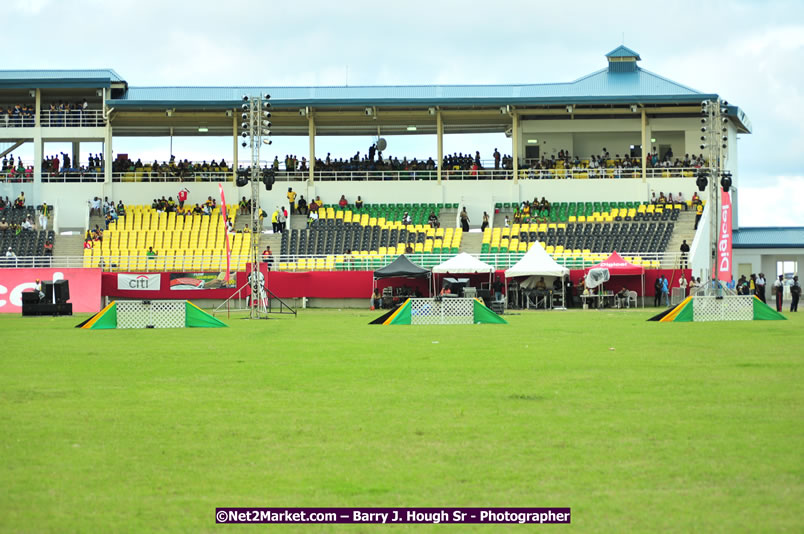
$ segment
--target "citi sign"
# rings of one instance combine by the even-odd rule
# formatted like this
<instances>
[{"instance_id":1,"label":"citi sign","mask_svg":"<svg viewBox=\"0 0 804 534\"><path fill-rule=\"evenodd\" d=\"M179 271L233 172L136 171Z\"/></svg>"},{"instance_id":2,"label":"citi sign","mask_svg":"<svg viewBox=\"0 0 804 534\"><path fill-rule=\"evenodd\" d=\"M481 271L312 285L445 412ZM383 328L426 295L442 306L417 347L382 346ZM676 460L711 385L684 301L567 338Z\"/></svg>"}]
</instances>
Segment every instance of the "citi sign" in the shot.
<instances>
[{"instance_id":1,"label":"citi sign","mask_svg":"<svg viewBox=\"0 0 804 534\"><path fill-rule=\"evenodd\" d=\"M129 280L129 285L128 283L130 289L149 289L149 277L146 275L141 275Z\"/></svg>"},{"instance_id":2,"label":"citi sign","mask_svg":"<svg viewBox=\"0 0 804 534\"><path fill-rule=\"evenodd\" d=\"M141 274L137 275L133 274L118 274L118 290L124 290L141 291L145 290L150 291L156 291L160 290L161 274Z\"/></svg>"}]
</instances>

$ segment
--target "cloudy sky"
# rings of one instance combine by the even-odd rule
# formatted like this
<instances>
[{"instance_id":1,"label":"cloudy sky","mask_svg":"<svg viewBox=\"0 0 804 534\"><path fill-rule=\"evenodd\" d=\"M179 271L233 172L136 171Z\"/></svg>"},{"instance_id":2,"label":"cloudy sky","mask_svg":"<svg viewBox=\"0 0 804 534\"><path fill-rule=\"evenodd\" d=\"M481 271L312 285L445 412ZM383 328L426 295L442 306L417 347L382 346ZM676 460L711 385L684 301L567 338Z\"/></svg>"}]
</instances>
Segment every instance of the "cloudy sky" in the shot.
<instances>
[{"instance_id":1,"label":"cloudy sky","mask_svg":"<svg viewBox=\"0 0 804 534\"><path fill-rule=\"evenodd\" d=\"M740 225L804 225L804 96L804 1L675 1L647 4L615 1L553 2L526 1L466 2L409 0L404 2L352 1L217 1L171 2L148 0L11 0L5 10L4 41L21 43L16 53L7 53L2 68L113 68L132 85L333 85L535 83L569 81L605 66L604 54L623 42L640 53L644 68L704 92L717 93L748 113L754 132L739 139ZM194 157L219 148L177 139L173 148L178 157ZM499 139L456 139L446 144L446 152L486 148ZM306 153L306 140L276 140L277 152ZM164 159L170 150L162 139L154 146L136 148ZM317 149L347 157L346 148L322 140ZM394 150L392 155L421 155L413 145ZM228 156L232 141L227 140L216 157Z\"/></svg>"}]
</instances>

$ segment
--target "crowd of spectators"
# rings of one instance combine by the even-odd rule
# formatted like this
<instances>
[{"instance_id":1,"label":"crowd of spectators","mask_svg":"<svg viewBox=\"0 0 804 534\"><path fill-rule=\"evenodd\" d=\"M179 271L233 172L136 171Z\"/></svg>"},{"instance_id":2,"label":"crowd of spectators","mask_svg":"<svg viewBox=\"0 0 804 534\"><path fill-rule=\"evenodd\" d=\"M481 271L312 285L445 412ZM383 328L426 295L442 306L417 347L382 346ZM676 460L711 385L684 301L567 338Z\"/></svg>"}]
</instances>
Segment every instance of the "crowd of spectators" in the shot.
<instances>
[{"instance_id":1,"label":"crowd of spectators","mask_svg":"<svg viewBox=\"0 0 804 534\"><path fill-rule=\"evenodd\" d=\"M43 119L43 124L47 126L62 127L95 126L96 122L95 118L90 119L86 114L89 109L89 102L85 99L81 102L72 102L62 101L51 103L48 108L43 108L40 114ZM17 104L8 106L4 109L0 107L1 115L0 126L7 127L34 127L36 111L34 104Z\"/></svg>"},{"instance_id":2,"label":"crowd of spectators","mask_svg":"<svg viewBox=\"0 0 804 534\"><path fill-rule=\"evenodd\" d=\"M613 158L609 151L604 147L599 155L591 155L588 160L583 160L576 155L572 157L568 151L560 150L558 154L531 161L529 168L534 177L542 170L568 169L586 172L590 178L609 175L607 170L614 170L614 176L619 178L635 170L641 170L641 157L636 156L615 154ZM676 158L670 148L661 158L655 151L645 157L645 165L647 169L696 168L704 167L706 162L702 154L698 156L687 154L682 158ZM545 177L552 177L554 173L540 173Z\"/></svg>"},{"instance_id":3,"label":"crowd of spectators","mask_svg":"<svg viewBox=\"0 0 804 534\"><path fill-rule=\"evenodd\" d=\"M547 222L548 218L546 214L550 209L551 203L543 196L540 201L536 196L532 202L525 200L518 206L514 208L513 219L513 223ZM506 228L510 223L506 216Z\"/></svg>"},{"instance_id":4,"label":"crowd of spectators","mask_svg":"<svg viewBox=\"0 0 804 534\"><path fill-rule=\"evenodd\" d=\"M171 156L169 160L160 162L155 160L150 164L144 164L140 159L133 161L126 157L116 159L112 164L112 173L121 173L142 171L142 181L159 178L168 178L176 180L182 180L193 178L199 173L205 175L218 172L231 173L231 168L224 159L211 161L193 162L187 159L177 160L175 156Z\"/></svg>"}]
</instances>

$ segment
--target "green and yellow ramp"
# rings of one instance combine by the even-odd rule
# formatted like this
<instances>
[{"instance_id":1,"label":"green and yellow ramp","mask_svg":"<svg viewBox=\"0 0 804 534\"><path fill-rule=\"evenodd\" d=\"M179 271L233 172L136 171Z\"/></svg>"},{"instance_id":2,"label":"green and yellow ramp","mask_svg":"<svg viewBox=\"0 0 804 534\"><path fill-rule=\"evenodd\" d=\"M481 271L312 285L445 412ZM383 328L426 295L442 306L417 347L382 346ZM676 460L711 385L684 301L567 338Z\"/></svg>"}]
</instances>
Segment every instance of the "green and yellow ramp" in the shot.
<instances>
[{"instance_id":1,"label":"green and yellow ramp","mask_svg":"<svg viewBox=\"0 0 804 534\"><path fill-rule=\"evenodd\" d=\"M183 326L187 328L213 328L228 327L225 323L206 312L190 301L184 301L184 321ZM115 329L119 328L118 317L118 305L117 301L113 301L97 313L85 321L76 326L76 328L96 330L105 329Z\"/></svg>"},{"instance_id":2,"label":"green and yellow ramp","mask_svg":"<svg viewBox=\"0 0 804 534\"><path fill-rule=\"evenodd\" d=\"M413 311L413 305L411 299L408 299L395 310L388 312L370 323L371 324L394 325L408 325L415 324L412 319ZM472 324L508 324L505 320L492 310L487 307L480 299L473 299L472 306Z\"/></svg>"},{"instance_id":3,"label":"green and yellow ramp","mask_svg":"<svg viewBox=\"0 0 804 534\"><path fill-rule=\"evenodd\" d=\"M690 296L673 308L664 311L649 319L649 321L668 322L693 322L701 319L696 319L696 297ZM739 320L786 320L786 317L772 308L755 296L751 299L752 313L748 313L747 316ZM698 300L698 306L702 305L702 301Z\"/></svg>"}]
</instances>

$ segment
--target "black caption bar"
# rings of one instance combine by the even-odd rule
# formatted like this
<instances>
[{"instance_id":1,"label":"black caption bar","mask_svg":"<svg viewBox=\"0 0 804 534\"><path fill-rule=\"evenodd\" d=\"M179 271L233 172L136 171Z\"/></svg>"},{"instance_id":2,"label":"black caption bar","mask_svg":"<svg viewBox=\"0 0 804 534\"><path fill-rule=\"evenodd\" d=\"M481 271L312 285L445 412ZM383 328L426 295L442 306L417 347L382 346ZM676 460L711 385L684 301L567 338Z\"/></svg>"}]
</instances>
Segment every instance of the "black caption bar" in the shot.
<instances>
[{"instance_id":1,"label":"black caption bar","mask_svg":"<svg viewBox=\"0 0 804 534\"><path fill-rule=\"evenodd\" d=\"M535 523L539 524L570 523L571 508L216 508L216 523L339 523L384 524L461 523L514 524Z\"/></svg>"}]
</instances>

